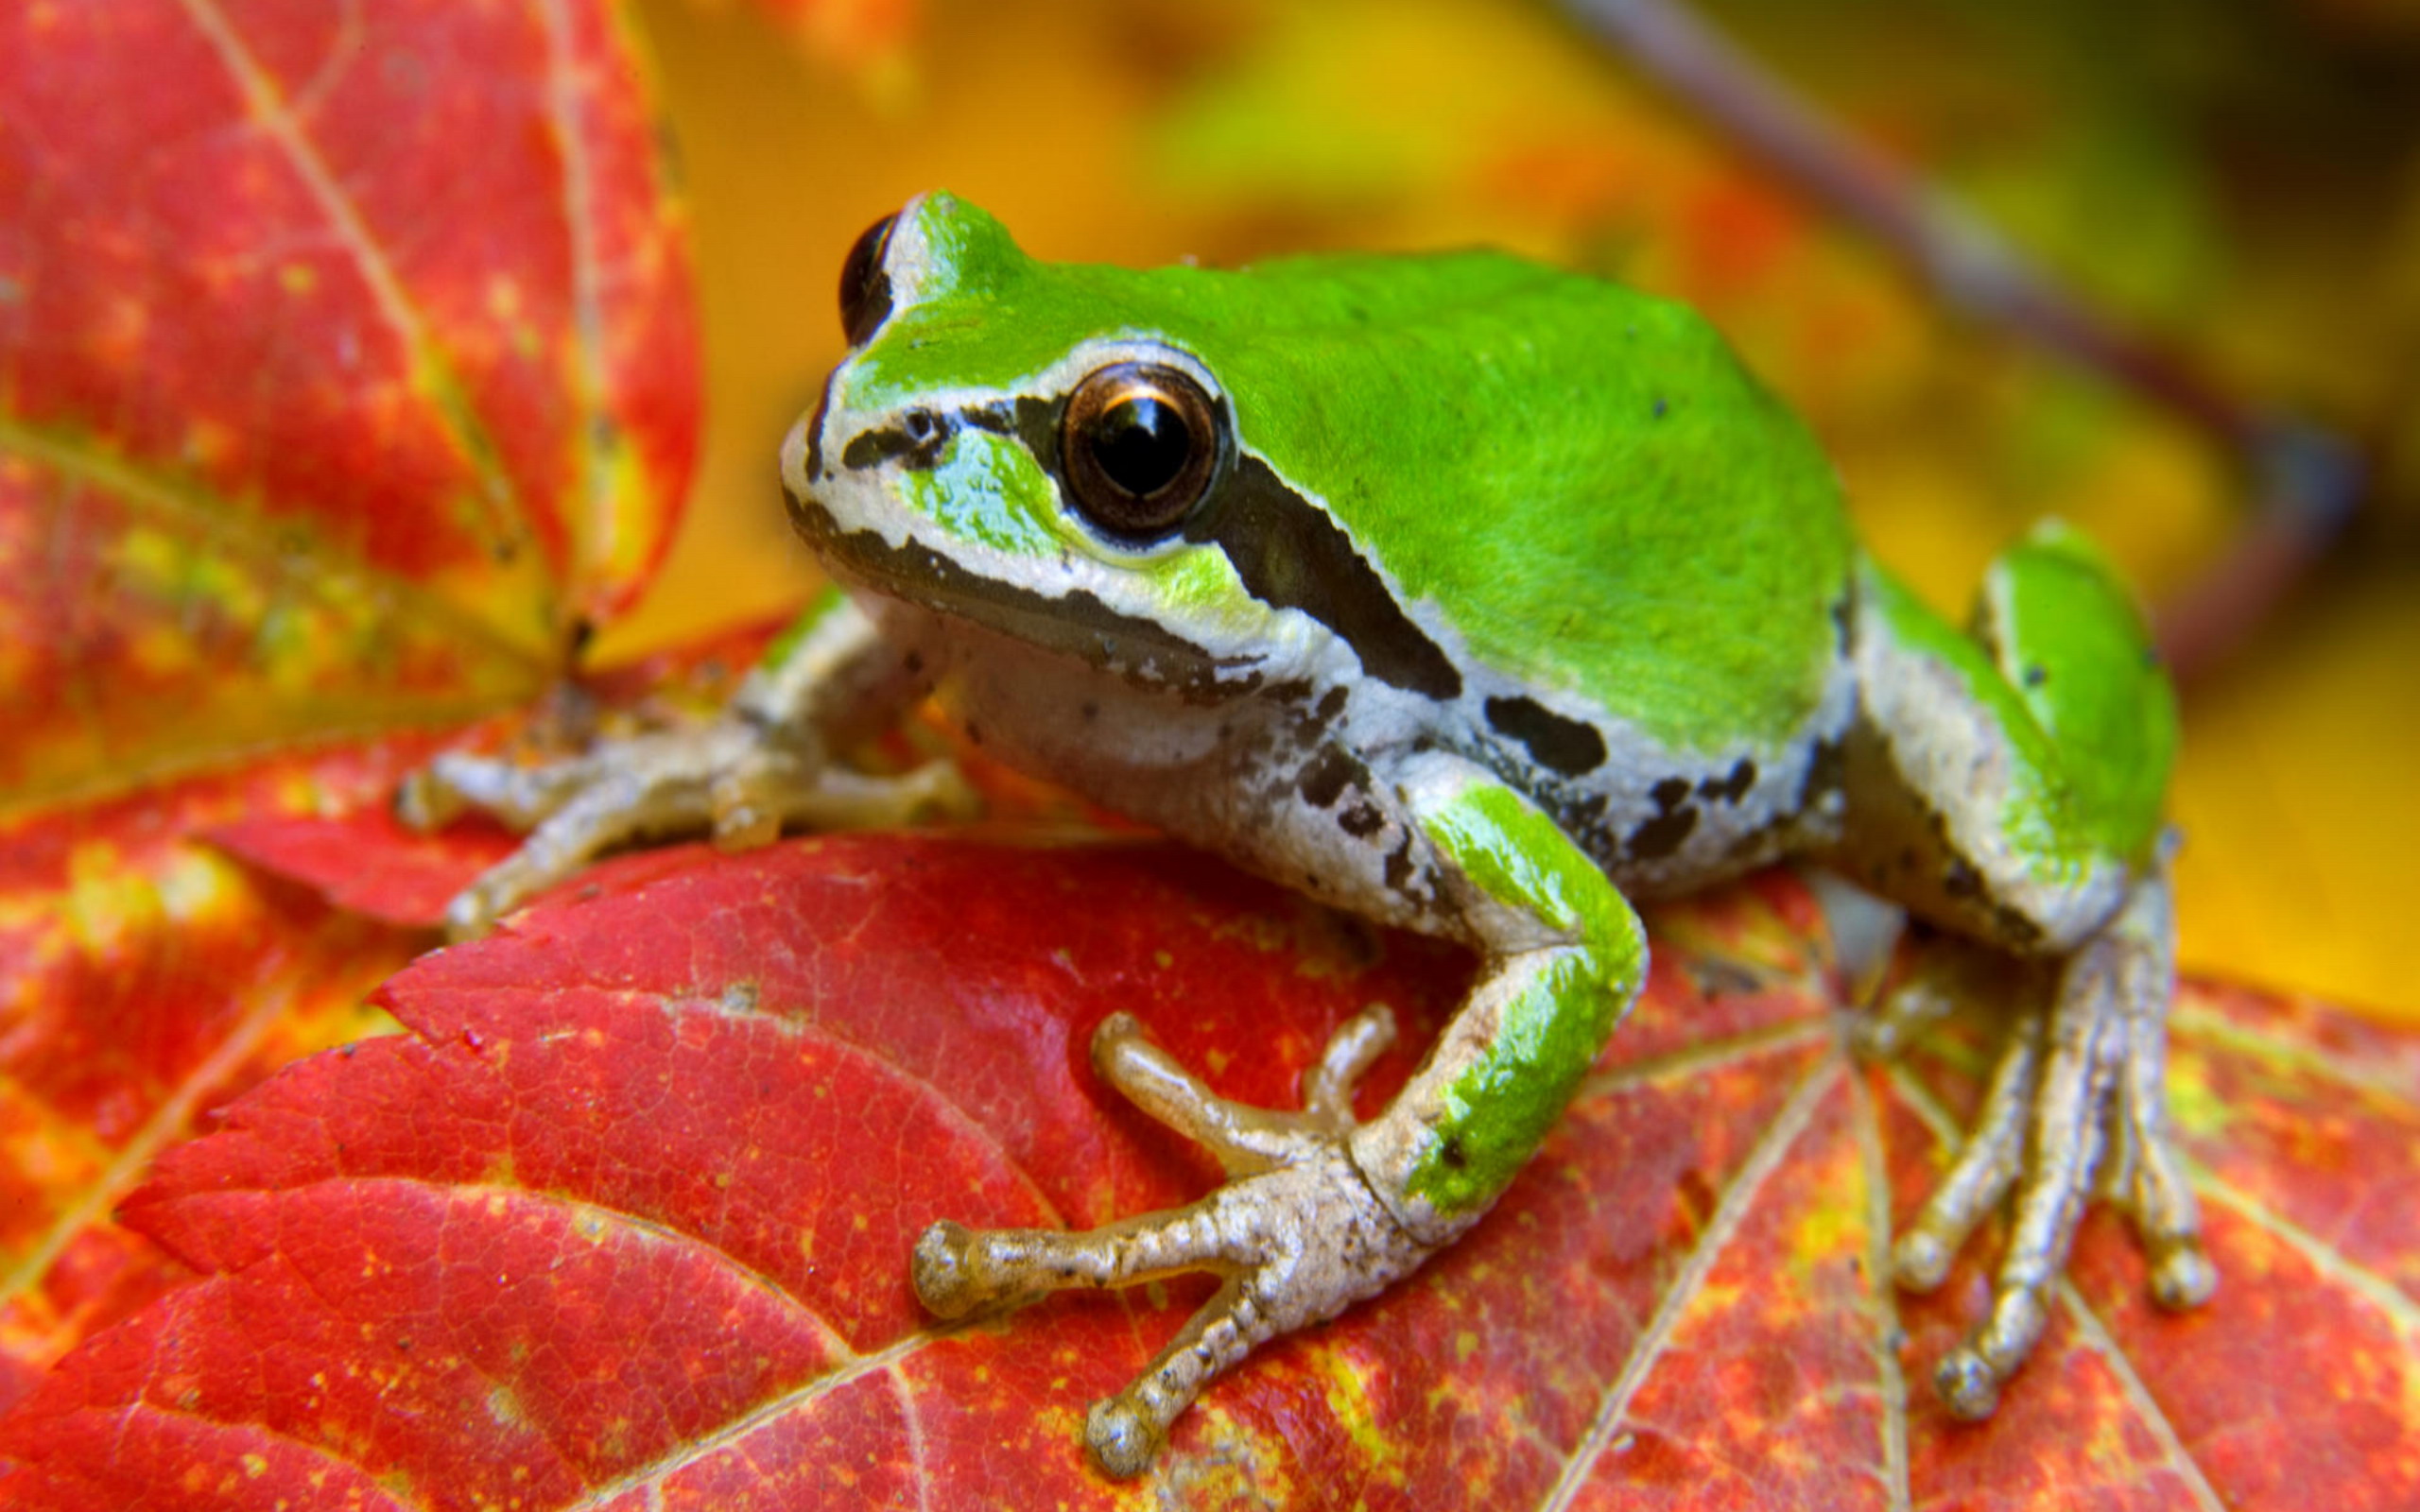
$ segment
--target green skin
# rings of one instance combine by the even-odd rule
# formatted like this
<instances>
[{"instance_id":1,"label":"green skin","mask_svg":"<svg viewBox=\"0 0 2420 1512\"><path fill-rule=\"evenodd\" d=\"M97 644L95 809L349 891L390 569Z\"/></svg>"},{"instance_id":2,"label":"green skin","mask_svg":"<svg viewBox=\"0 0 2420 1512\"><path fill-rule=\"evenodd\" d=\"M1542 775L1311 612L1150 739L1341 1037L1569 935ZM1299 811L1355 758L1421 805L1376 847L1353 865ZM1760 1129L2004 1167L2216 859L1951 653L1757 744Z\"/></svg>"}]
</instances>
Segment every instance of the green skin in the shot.
<instances>
[{"instance_id":1,"label":"green skin","mask_svg":"<svg viewBox=\"0 0 2420 1512\"><path fill-rule=\"evenodd\" d=\"M2048 964L2042 1016L2008 1050L1973 1141L1897 1249L1902 1283L1933 1285L1968 1232L2013 1192L2016 1216L1988 1316L1938 1376L1953 1408L1981 1417L2032 1344L2086 1196L2104 1169L2152 1253L2153 1296L2188 1306L2210 1291L2192 1203L2166 1135L2161 1077L2171 955L2160 808L2175 738L2174 702L2130 598L2081 537L2048 524L1993 566L1970 637L1941 622L1857 549L1820 450L1685 307L1499 254L1294 258L1231 272L1039 264L984 213L938 193L911 202L844 276L854 350L783 452L794 521L853 598L830 597L774 649L717 729L580 758L578 777L532 777L464 757L439 764L412 796L424 821L470 803L537 827L527 852L464 895L455 923L468 932L624 834L708 824L729 837L956 800L933 773L893 791L821 759L829 734L933 690L999 754L1343 908L1468 942L1482 955L1478 984L1408 1087L1379 1118L1354 1123L1349 1087L1390 1030L1357 1020L1311 1078L1299 1114L1220 1102L1118 1015L1095 1041L1100 1072L1152 1113L1214 1148L1235 1179L1199 1204L1080 1235L934 1227L914 1259L919 1294L947 1315L1035 1291L1209 1268L1228 1281L1133 1386L1095 1407L1086 1436L1105 1469L1137 1473L1201 1387L1259 1343L1382 1290L1476 1222L1534 1153L1644 981L1648 947L1629 899L1697 888L1788 854L1815 858L1957 935ZM1106 526L1075 472L1080 387L1119 362L1175 371L1210 400L1205 478L1178 520L1141 533Z\"/></svg>"}]
</instances>

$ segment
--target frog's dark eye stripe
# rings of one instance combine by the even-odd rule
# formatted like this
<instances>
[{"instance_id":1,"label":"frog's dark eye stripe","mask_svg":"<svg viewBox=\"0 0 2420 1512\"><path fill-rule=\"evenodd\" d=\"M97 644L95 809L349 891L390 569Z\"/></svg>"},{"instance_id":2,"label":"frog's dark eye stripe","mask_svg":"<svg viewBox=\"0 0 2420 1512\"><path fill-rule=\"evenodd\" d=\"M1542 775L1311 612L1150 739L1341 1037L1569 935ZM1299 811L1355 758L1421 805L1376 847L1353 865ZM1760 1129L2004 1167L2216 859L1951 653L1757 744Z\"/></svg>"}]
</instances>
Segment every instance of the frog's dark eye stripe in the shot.
<instances>
[{"instance_id":1,"label":"frog's dark eye stripe","mask_svg":"<svg viewBox=\"0 0 2420 1512\"><path fill-rule=\"evenodd\" d=\"M884 266L884 254L897 217L895 214L879 219L859 235L843 262L838 289L838 304L844 336L853 348L862 344L891 312L890 284Z\"/></svg>"},{"instance_id":2,"label":"frog's dark eye stripe","mask_svg":"<svg viewBox=\"0 0 2420 1512\"><path fill-rule=\"evenodd\" d=\"M1210 490L1226 444L1220 409L1194 378L1172 367L1120 361L1089 373L1070 397L1061 422L1060 455L1065 480L1076 507L1097 527L1116 538L1146 541L1174 530Z\"/></svg>"}]
</instances>

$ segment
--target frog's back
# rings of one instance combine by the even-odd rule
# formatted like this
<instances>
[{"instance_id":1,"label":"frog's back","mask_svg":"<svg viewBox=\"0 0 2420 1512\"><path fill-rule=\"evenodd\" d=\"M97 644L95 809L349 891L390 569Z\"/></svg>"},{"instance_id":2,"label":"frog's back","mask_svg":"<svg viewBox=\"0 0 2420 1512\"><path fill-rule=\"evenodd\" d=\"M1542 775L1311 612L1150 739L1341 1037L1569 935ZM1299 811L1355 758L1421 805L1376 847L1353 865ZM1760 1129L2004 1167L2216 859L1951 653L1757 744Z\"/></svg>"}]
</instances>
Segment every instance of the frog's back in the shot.
<instances>
[{"instance_id":1,"label":"frog's back","mask_svg":"<svg viewBox=\"0 0 2420 1512\"><path fill-rule=\"evenodd\" d=\"M1295 484L1317 492L1357 541L1369 542L1407 602L1426 607L1471 657L1527 684L1585 700L1668 747L1707 753L1746 744L1773 749L1800 734L1827 696L1854 552L1833 470L1803 425L1743 369L1716 332L1686 306L1495 253L1458 253L1422 258L1291 259L1236 275L1261 285L1264 325L1289 307L1300 324L1208 357L1236 394L1243 444L1285 458Z\"/></svg>"}]
</instances>

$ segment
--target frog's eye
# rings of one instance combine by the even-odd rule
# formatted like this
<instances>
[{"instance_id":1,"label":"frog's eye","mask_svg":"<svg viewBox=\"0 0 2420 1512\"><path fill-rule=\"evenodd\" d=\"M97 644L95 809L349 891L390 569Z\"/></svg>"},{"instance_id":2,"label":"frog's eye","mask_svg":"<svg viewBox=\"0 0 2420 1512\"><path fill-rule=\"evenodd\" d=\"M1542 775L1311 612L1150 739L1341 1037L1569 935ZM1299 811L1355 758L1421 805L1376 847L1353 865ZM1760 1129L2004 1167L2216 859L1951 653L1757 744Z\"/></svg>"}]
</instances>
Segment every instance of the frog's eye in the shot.
<instances>
[{"instance_id":1,"label":"frog's eye","mask_svg":"<svg viewBox=\"0 0 2420 1512\"><path fill-rule=\"evenodd\" d=\"M1062 421L1061 451L1064 474L1078 509L1097 526L1114 536L1141 539L1161 535L1179 524L1209 490L1222 448L1219 411L1199 383L1177 368L1121 361L1091 372L1071 395Z\"/></svg>"},{"instance_id":2,"label":"frog's eye","mask_svg":"<svg viewBox=\"0 0 2420 1512\"><path fill-rule=\"evenodd\" d=\"M862 344L890 313L890 285L883 266L884 252L897 218L895 213L872 224L856 241L843 263L839 284L839 310L844 335L852 348Z\"/></svg>"}]
</instances>

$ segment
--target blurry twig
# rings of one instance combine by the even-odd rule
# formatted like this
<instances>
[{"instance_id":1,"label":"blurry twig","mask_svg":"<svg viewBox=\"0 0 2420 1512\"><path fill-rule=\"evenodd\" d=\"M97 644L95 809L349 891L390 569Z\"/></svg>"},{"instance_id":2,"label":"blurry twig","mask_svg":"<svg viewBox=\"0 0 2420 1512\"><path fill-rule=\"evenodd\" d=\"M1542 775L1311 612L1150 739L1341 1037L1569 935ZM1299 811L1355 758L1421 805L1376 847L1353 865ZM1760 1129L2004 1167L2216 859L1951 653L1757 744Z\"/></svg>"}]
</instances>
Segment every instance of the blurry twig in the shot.
<instances>
[{"instance_id":1,"label":"blurry twig","mask_svg":"<svg viewBox=\"0 0 2420 1512\"><path fill-rule=\"evenodd\" d=\"M1797 190L1875 236L1914 268L1947 303L2020 334L2177 413L2238 455L2256 503L2253 515L2224 557L2155 611L2160 644L2181 677L2207 667L2243 638L2320 558L2353 509L2360 476L2349 451L2331 436L2250 406L2169 351L2121 330L2041 273L1979 218L1847 132L1677 0L1562 0L1577 19Z\"/></svg>"}]
</instances>

